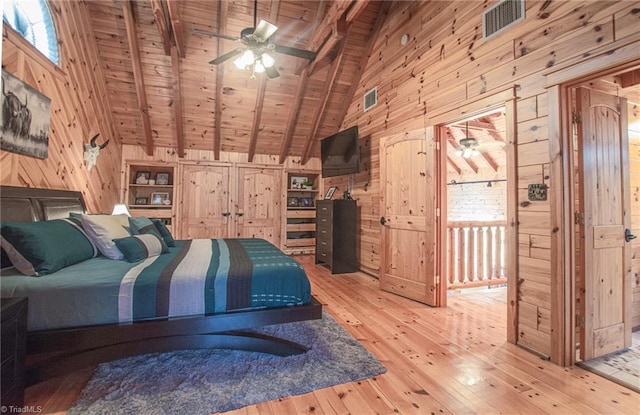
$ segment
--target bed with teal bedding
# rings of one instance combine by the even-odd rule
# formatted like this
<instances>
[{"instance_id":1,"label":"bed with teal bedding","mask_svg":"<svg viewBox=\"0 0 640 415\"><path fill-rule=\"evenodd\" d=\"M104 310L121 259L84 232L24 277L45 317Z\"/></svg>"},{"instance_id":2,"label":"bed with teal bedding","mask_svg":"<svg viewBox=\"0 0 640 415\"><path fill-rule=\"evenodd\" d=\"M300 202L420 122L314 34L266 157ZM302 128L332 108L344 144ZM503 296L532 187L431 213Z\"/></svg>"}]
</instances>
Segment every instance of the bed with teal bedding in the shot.
<instances>
[{"instance_id":1,"label":"bed with teal bedding","mask_svg":"<svg viewBox=\"0 0 640 415\"><path fill-rule=\"evenodd\" d=\"M30 301L28 323L30 331L169 318L308 304L311 298L310 284L302 266L270 243L262 239L198 239L177 241L167 254L148 258L138 263L111 260L101 256L75 264L43 277L26 277L11 269L3 271L1 289L2 297L28 297Z\"/></svg>"},{"instance_id":2,"label":"bed with teal bedding","mask_svg":"<svg viewBox=\"0 0 640 415\"><path fill-rule=\"evenodd\" d=\"M132 355L192 348L228 348L284 355L302 353L307 350L306 346L280 339L257 334L250 329L267 325L322 318L322 306L311 294L310 284L302 266L267 241L260 239L198 239L177 242L165 252L133 263L97 256L38 277L19 274L11 268L3 268L0 283L2 297L28 297L27 382L31 384L94 364ZM3 221L22 222L48 221L69 217L70 212L86 212L81 192L0 186L0 213ZM7 263L4 249L2 263Z\"/></svg>"}]
</instances>

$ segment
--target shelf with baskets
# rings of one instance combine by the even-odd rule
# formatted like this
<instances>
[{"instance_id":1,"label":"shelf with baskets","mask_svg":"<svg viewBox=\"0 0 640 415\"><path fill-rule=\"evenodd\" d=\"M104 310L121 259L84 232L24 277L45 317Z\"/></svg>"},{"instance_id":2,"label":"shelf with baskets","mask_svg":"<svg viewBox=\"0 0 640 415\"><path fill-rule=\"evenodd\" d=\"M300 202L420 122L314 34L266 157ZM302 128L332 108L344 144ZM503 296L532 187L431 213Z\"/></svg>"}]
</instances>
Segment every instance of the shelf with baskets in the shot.
<instances>
[{"instance_id":1,"label":"shelf with baskets","mask_svg":"<svg viewBox=\"0 0 640 415\"><path fill-rule=\"evenodd\" d=\"M125 173L124 200L132 216L136 217L143 216L162 220L166 225L172 226L175 216L175 178L176 168L175 164L143 161L130 161L125 161Z\"/></svg>"},{"instance_id":2,"label":"shelf with baskets","mask_svg":"<svg viewBox=\"0 0 640 415\"><path fill-rule=\"evenodd\" d=\"M286 171L285 177L286 199L284 204L286 207L283 235L285 235L283 251L293 254L311 254L315 252L315 241L316 215L315 206L320 190L320 171Z\"/></svg>"}]
</instances>

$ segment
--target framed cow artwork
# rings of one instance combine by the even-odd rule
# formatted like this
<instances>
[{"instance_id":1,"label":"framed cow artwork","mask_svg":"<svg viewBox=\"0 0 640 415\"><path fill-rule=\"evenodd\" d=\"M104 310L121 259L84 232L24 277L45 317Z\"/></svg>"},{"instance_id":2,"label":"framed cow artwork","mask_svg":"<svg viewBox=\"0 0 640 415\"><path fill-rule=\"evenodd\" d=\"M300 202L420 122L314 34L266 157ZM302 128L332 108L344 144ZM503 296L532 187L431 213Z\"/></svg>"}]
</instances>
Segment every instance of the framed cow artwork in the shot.
<instances>
[{"instance_id":1,"label":"framed cow artwork","mask_svg":"<svg viewBox=\"0 0 640 415\"><path fill-rule=\"evenodd\" d=\"M48 148L51 100L27 84L6 71L2 70L2 83L0 131L0 148L9 151L33 157L44 159L48 158Z\"/></svg>"}]
</instances>

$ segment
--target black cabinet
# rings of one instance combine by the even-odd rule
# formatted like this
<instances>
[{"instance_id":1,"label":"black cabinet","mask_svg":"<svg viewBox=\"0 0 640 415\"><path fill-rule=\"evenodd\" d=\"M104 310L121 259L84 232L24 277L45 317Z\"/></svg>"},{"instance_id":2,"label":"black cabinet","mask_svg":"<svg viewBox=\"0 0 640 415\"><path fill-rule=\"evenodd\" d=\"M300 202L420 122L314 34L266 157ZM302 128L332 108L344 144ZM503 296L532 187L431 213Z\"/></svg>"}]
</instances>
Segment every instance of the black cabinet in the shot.
<instances>
[{"instance_id":1,"label":"black cabinet","mask_svg":"<svg viewBox=\"0 0 640 415\"><path fill-rule=\"evenodd\" d=\"M357 271L356 248L356 234L357 206L354 200L339 199L335 200L318 200L316 210L316 263L326 265L334 273L348 273Z\"/></svg>"},{"instance_id":2,"label":"black cabinet","mask_svg":"<svg viewBox=\"0 0 640 415\"><path fill-rule=\"evenodd\" d=\"M7 407L22 408L23 404L25 383L25 373L24 362L26 350L27 316L27 298L1 298L1 321L0 325L1 345L1 367L0 371L1 383L0 406Z\"/></svg>"}]
</instances>

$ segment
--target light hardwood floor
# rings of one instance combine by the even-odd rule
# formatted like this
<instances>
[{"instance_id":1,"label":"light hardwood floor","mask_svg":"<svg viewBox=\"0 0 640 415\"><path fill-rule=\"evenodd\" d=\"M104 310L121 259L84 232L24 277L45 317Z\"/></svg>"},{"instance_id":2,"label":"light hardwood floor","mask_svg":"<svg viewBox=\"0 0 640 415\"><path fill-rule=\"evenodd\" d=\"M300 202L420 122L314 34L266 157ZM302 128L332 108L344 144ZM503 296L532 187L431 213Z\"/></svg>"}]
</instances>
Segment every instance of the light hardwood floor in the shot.
<instances>
[{"instance_id":1,"label":"light hardwood floor","mask_svg":"<svg viewBox=\"0 0 640 415\"><path fill-rule=\"evenodd\" d=\"M366 381L344 384L302 395L263 403L226 413L239 415L336 414L498 414L638 414L640 406L640 395L578 367L559 367L505 341L506 333L505 289L451 294L447 308L435 309L379 290L377 279L362 273L331 275L325 268L314 266L312 257L297 257L305 266L312 282L312 291L328 312L386 366L387 373ZM91 376L91 369L45 382L26 389L26 405L40 405L44 413L65 413Z\"/></svg>"}]
</instances>

